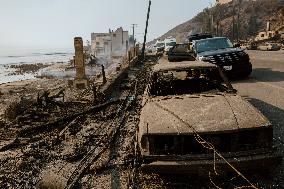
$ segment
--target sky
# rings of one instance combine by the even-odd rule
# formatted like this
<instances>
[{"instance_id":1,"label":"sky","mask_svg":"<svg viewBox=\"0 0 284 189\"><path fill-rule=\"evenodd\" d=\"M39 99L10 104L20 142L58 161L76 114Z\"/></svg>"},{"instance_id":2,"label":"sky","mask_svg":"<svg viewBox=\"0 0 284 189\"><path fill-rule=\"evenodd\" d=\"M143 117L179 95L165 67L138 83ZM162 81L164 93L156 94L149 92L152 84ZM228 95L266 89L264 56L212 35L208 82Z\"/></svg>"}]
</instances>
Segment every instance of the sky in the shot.
<instances>
[{"instance_id":1,"label":"sky","mask_svg":"<svg viewBox=\"0 0 284 189\"><path fill-rule=\"evenodd\" d=\"M92 32L107 32L111 29L114 30L121 26L132 34L132 28L131 24L137 24L135 30L137 40L142 41L145 28L146 16L148 5L148 0L0 0L0 51L4 52L8 50L27 49L73 49L73 38L76 36L81 36L85 42L90 39ZM147 41L149 41L160 36L176 26L188 20L215 1L216 0L152 0Z\"/></svg>"}]
</instances>

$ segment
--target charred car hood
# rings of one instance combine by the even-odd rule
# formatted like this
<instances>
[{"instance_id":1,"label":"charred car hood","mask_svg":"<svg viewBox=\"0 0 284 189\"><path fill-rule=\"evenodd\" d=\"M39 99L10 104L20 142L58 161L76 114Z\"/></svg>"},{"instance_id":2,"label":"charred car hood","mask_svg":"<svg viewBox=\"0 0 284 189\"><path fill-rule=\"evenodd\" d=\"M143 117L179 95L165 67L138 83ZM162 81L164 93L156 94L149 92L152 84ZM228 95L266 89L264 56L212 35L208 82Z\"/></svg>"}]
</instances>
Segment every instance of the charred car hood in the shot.
<instances>
[{"instance_id":1,"label":"charred car hood","mask_svg":"<svg viewBox=\"0 0 284 189\"><path fill-rule=\"evenodd\" d=\"M205 57L207 56L211 56L219 54L217 55L226 54L227 54L235 52L243 52L243 50L238 48L228 48L226 49L222 49L211 51L207 51L199 53L198 52L198 57L205 56Z\"/></svg>"},{"instance_id":2,"label":"charred car hood","mask_svg":"<svg viewBox=\"0 0 284 189\"><path fill-rule=\"evenodd\" d=\"M193 130L191 127L196 131L200 133L225 132L229 132L241 129L252 129L258 127L269 126L270 124L268 120L250 104L237 95L231 94L227 95L189 95L165 97L157 97L149 99L141 111L139 130L140 128L140 134L158 135L173 134L192 134Z\"/></svg>"}]
</instances>

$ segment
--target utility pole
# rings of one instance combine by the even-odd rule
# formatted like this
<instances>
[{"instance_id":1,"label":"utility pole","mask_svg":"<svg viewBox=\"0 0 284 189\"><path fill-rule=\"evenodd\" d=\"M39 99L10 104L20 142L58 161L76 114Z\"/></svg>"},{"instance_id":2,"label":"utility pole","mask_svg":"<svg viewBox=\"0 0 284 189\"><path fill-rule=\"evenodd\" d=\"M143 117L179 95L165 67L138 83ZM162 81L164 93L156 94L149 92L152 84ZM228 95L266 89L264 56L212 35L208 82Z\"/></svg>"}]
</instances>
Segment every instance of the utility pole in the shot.
<instances>
[{"instance_id":1,"label":"utility pole","mask_svg":"<svg viewBox=\"0 0 284 189\"><path fill-rule=\"evenodd\" d=\"M148 12L147 15L146 24L144 36L144 40L142 50L142 57L144 61L145 59L145 46L147 37L148 25L149 18L150 14L151 6L151 0L149 0Z\"/></svg>"},{"instance_id":2,"label":"utility pole","mask_svg":"<svg viewBox=\"0 0 284 189\"><path fill-rule=\"evenodd\" d=\"M213 35L215 33L214 30L214 17L212 7L211 10L211 32L212 30L211 34Z\"/></svg>"},{"instance_id":3,"label":"utility pole","mask_svg":"<svg viewBox=\"0 0 284 189\"><path fill-rule=\"evenodd\" d=\"M132 24L133 36L133 47L135 47L136 40L135 39L135 27L138 25L136 24Z\"/></svg>"},{"instance_id":4,"label":"utility pole","mask_svg":"<svg viewBox=\"0 0 284 189\"><path fill-rule=\"evenodd\" d=\"M238 2L238 7L237 22L237 42L239 42L240 35L239 37L240 33L240 0L238 0L237 4Z\"/></svg>"},{"instance_id":5,"label":"utility pole","mask_svg":"<svg viewBox=\"0 0 284 189\"><path fill-rule=\"evenodd\" d=\"M216 29L216 36L220 36L220 31L219 31L221 26L220 25L220 14L221 16L220 9L220 5L218 4L216 4L215 9L215 15Z\"/></svg>"},{"instance_id":6,"label":"utility pole","mask_svg":"<svg viewBox=\"0 0 284 189\"><path fill-rule=\"evenodd\" d=\"M233 23L232 28L232 37L234 42L235 38L235 5L233 5L233 21L232 25Z\"/></svg>"},{"instance_id":7,"label":"utility pole","mask_svg":"<svg viewBox=\"0 0 284 189\"><path fill-rule=\"evenodd\" d=\"M210 11L211 9L210 14L211 12L210 17L210 24L211 22L210 27L211 25L210 30L212 32L210 32L213 36L214 34L214 15L212 3L210 3Z\"/></svg>"},{"instance_id":8,"label":"utility pole","mask_svg":"<svg viewBox=\"0 0 284 189\"><path fill-rule=\"evenodd\" d=\"M203 25L201 29L202 29L201 32L202 34L204 32L205 34L207 27L206 16L206 12L207 11L203 10Z\"/></svg>"}]
</instances>

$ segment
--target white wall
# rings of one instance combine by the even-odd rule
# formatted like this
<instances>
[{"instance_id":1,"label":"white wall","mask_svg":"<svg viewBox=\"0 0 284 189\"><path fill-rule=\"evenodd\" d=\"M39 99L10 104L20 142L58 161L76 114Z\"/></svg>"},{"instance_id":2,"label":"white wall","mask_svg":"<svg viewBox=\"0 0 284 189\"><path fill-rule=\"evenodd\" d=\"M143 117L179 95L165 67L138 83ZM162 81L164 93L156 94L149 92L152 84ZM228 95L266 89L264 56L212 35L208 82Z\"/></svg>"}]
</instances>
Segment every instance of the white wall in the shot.
<instances>
[{"instance_id":1,"label":"white wall","mask_svg":"<svg viewBox=\"0 0 284 189\"><path fill-rule=\"evenodd\" d=\"M123 31L123 29L122 28L118 28L115 32L112 33L112 56L122 56L126 54L129 48L129 36L128 31Z\"/></svg>"}]
</instances>

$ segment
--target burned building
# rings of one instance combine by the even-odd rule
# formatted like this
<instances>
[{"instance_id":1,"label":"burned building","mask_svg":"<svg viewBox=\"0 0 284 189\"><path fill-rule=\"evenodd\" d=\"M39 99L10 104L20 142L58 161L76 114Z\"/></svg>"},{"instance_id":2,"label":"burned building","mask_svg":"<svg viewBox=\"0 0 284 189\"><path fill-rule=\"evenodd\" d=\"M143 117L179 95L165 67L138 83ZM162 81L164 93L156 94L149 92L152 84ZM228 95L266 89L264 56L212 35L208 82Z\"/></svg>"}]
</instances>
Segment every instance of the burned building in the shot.
<instances>
[{"instance_id":1,"label":"burned building","mask_svg":"<svg viewBox=\"0 0 284 189\"><path fill-rule=\"evenodd\" d=\"M91 53L97 57L107 57L118 56L122 56L126 54L129 48L129 36L128 31L124 31L122 27L121 27L114 31L110 30L109 33L92 33L91 36Z\"/></svg>"}]
</instances>

